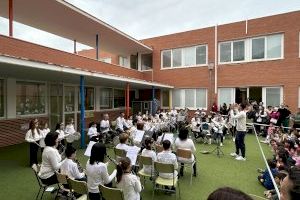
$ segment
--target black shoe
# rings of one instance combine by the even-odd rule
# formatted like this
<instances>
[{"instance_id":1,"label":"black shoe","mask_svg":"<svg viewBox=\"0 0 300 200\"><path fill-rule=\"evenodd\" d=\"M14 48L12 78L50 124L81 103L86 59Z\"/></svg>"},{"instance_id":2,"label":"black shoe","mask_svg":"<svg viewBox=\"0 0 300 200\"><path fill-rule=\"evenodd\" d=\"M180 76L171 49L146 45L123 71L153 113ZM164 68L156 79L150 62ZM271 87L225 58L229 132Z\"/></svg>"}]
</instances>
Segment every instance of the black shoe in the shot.
<instances>
[{"instance_id":1,"label":"black shoe","mask_svg":"<svg viewBox=\"0 0 300 200\"><path fill-rule=\"evenodd\" d=\"M194 172L193 177L197 177L197 174L195 173Z\"/></svg>"},{"instance_id":2,"label":"black shoe","mask_svg":"<svg viewBox=\"0 0 300 200\"><path fill-rule=\"evenodd\" d=\"M183 177L184 172L183 174L183 172L184 170L182 166L180 169L180 171L179 176L182 177Z\"/></svg>"}]
</instances>

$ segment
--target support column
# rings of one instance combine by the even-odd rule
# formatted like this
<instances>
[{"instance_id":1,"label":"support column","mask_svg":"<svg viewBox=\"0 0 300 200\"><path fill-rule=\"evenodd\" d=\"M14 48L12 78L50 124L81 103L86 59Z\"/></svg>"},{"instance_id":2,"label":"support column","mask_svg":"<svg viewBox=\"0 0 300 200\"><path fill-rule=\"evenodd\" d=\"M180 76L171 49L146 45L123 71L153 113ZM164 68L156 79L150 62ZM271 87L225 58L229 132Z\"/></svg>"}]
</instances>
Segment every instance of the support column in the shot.
<instances>
[{"instance_id":1,"label":"support column","mask_svg":"<svg viewBox=\"0 0 300 200\"><path fill-rule=\"evenodd\" d=\"M12 37L13 37L13 0L9 0L9 36Z\"/></svg>"},{"instance_id":2,"label":"support column","mask_svg":"<svg viewBox=\"0 0 300 200\"><path fill-rule=\"evenodd\" d=\"M155 113L156 106L154 101L155 99L155 88L156 87L152 86L152 115L156 114Z\"/></svg>"},{"instance_id":3,"label":"support column","mask_svg":"<svg viewBox=\"0 0 300 200\"><path fill-rule=\"evenodd\" d=\"M81 110L80 115L80 122L81 124L80 123L81 131L81 148L85 148L86 144L85 143L85 99L84 82L84 77L82 74L80 77L80 99L81 107L80 112Z\"/></svg>"},{"instance_id":4,"label":"support column","mask_svg":"<svg viewBox=\"0 0 300 200\"><path fill-rule=\"evenodd\" d=\"M96 36L96 59L99 60L99 37L97 33Z\"/></svg>"},{"instance_id":5,"label":"support column","mask_svg":"<svg viewBox=\"0 0 300 200\"><path fill-rule=\"evenodd\" d=\"M77 54L77 49L76 46L77 48L76 42L78 41L74 40L74 54Z\"/></svg>"},{"instance_id":6,"label":"support column","mask_svg":"<svg viewBox=\"0 0 300 200\"><path fill-rule=\"evenodd\" d=\"M129 83L127 83L126 88L126 117L128 118L130 114L129 111L130 103L129 101L130 97L129 99L130 95L129 93L130 89Z\"/></svg>"}]
</instances>

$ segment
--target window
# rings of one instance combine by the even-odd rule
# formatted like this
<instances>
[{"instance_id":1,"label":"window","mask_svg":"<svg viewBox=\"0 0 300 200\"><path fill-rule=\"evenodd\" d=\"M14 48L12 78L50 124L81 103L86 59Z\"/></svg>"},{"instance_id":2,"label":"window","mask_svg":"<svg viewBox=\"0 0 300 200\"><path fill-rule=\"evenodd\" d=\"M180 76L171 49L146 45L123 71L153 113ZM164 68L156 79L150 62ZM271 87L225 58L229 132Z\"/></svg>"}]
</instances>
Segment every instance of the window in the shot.
<instances>
[{"instance_id":1,"label":"window","mask_svg":"<svg viewBox=\"0 0 300 200\"><path fill-rule=\"evenodd\" d=\"M187 47L189 48L184 48L184 66L194 66L196 63L195 48L196 47Z\"/></svg>"},{"instance_id":2,"label":"window","mask_svg":"<svg viewBox=\"0 0 300 200\"><path fill-rule=\"evenodd\" d=\"M64 89L64 94L65 108L65 112L74 112L75 110L75 87L70 86L69 88L69 86L65 86Z\"/></svg>"},{"instance_id":3,"label":"window","mask_svg":"<svg viewBox=\"0 0 300 200\"><path fill-rule=\"evenodd\" d=\"M252 39L252 59L261 59L265 58L265 38L259 38L255 39Z\"/></svg>"},{"instance_id":4,"label":"window","mask_svg":"<svg viewBox=\"0 0 300 200\"><path fill-rule=\"evenodd\" d=\"M4 80L1 80L0 78L0 117L4 117Z\"/></svg>"},{"instance_id":5,"label":"window","mask_svg":"<svg viewBox=\"0 0 300 200\"><path fill-rule=\"evenodd\" d=\"M172 55L173 61L172 59L173 63L173 67L177 67L182 66L182 49L174 49L173 48L172 53L173 57Z\"/></svg>"},{"instance_id":6,"label":"window","mask_svg":"<svg viewBox=\"0 0 300 200\"><path fill-rule=\"evenodd\" d=\"M266 87L268 88L263 88L264 98L265 98L264 101L266 106L280 106L281 102L282 104L282 99L281 88L279 87L268 87L270 88Z\"/></svg>"},{"instance_id":7,"label":"window","mask_svg":"<svg viewBox=\"0 0 300 200\"><path fill-rule=\"evenodd\" d=\"M162 107L169 107L169 90L162 90Z\"/></svg>"},{"instance_id":8,"label":"window","mask_svg":"<svg viewBox=\"0 0 300 200\"><path fill-rule=\"evenodd\" d=\"M128 58L123 56L119 56L119 65L125 67L129 67L129 63Z\"/></svg>"},{"instance_id":9,"label":"window","mask_svg":"<svg viewBox=\"0 0 300 200\"><path fill-rule=\"evenodd\" d=\"M171 50L166 50L168 51L163 51L162 54L163 60L162 58L163 62L162 67L165 68L171 67Z\"/></svg>"},{"instance_id":10,"label":"window","mask_svg":"<svg viewBox=\"0 0 300 200\"><path fill-rule=\"evenodd\" d=\"M241 61L245 60L245 41L235 41L237 42L233 42L233 61Z\"/></svg>"},{"instance_id":11,"label":"window","mask_svg":"<svg viewBox=\"0 0 300 200\"><path fill-rule=\"evenodd\" d=\"M234 103L235 103L235 88L219 88L218 91L218 103L219 105L223 105L225 103L228 105Z\"/></svg>"},{"instance_id":12,"label":"window","mask_svg":"<svg viewBox=\"0 0 300 200\"><path fill-rule=\"evenodd\" d=\"M113 107L113 89L111 88L100 88L100 109L112 109Z\"/></svg>"},{"instance_id":13,"label":"window","mask_svg":"<svg viewBox=\"0 0 300 200\"><path fill-rule=\"evenodd\" d=\"M141 65L142 70L148 70L152 69L152 54L143 54L141 55L141 59L142 67Z\"/></svg>"},{"instance_id":14,"label":"window","mask_svg":"<svg viewBox=\"0 0 300 200\"><path fill-rule=\"evenodd\" d=\"M231 42L227 42L225 43L221 43L220 46L220 62L230 62L231 60Z\"/></svg>"},{"instance_id":15,"label":"window","mask_svg":"<svg viewBox=\"0 0 300 200\"><path fill-rule=\"evenodd\" d=\"M84 91L85 101L85 110L94 110L95 107L94 106L95 95L94 94L94 88L92 87L85 87ZM82 109L81 108L81 105L80 90L79 88L79 103L78 110Z\"/></svg>"},{"instance_id":16,"label":"window","mask_svg":"<svg viewBox=\"0 0 300 200\"><path fill-rule=\"evenodd\" d=\"M233 63L247 61L247 62L259 60L277 59L283 58L283 34L274 34L276 35L263 36L255 38L249 38L241 40L232 41L228 41L219 43L219 63Z\"/></svg>"},{"instance_id":17,"label":"window","mask_svg":"<svg viewBox=\"0 0 300 200\"><path fill-rule=\"evenodd\" d=\"M47 113L46 112L46 95L45 90L46 92L46 87L45 83L28 82L18 81L16 83L16 114L19 115L43 114Z\"/></svg>"},{"instance_id":18,"label":"window","mask_svg":"<svg viewBox=\"0 0 300 200\"><path fill-rule=\"evenodd\" d=\"M179 48L175 49L162 51L162 68L170 68L183 67L187 67L201 65L206 65L207 63L207 45L202 45L198 46L195 46L183 48Z\"/></svg>"},{"instance_id":19,"label":"window","mask_svg":"<svg viewBox=\"0 0 300 200\"><path fill-rule=\"evenodd\" d=\"M196 48L196 64L199 65L203 65L207 63L206 57L207 51L206 46L199 46L197 47Z\"/></svg>"},{"instance_id":20,"label":"window","mask_svg":"<svg viewBox=\"0 0 300 200\"><path fill-rule=\"evenodd\" d=\"M199 108L203 109L202 108L206 109L207 107L207 89L175 89L177 90L173 90L172 100L173 104L173 107L178 107L182 108L184 107L188 107L192 109Z\"/></svg>"},{"instance_id":21,"label":"window","mask_svg":"<svg viewBox=\"0 0 300 200\"><path fill-rule=\"evenodd\" d=\"M112 63L112 58L108 57L107 58L103 58L99 59L103 62L112 64L110 63Z\"/></svg>"},{"instance_id":22,"label":"window","mask_svg":"<svg viewBox=\"0 0 300 200\"><path fill-rule=\"evenodd\" d=\"M138 56L136 55L131 55L130 58L130 65L131 69L136 69L137 71L138 67Z\"/></svg>"},{"instance_id":23,"label":"window","mask_svg":"<svg viewBox=\"0 0 300 200\"><path fill-rule=\"evenodd\" d=\"M272 35L267 37L267 58L271 59L274 58L278 58L282 57L282 35Z\"/></svg>"},{"instance_id":24,"label":"window","mask_svg":"<svg viewBox=\"0 0 300 200\"><path fill-rule=\"evenodd\" d=\"M125 91L123 90L118 89L114 89L114 108L125 107Z\"/></svg>"}]
</instances>

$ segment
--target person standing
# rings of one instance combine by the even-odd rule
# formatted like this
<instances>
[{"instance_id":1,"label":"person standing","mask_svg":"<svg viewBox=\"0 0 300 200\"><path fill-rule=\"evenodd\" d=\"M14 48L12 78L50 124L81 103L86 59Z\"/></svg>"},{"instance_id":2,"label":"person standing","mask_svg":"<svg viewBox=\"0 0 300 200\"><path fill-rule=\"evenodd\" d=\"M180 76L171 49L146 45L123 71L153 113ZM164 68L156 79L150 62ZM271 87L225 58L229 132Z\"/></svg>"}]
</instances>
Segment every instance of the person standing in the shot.
<instances>
[{"instance_id":1,"label":"person standing","mask_svg":"<svg viewBox=\"0 0 300 200\"><path fill-rule=\"evenodd\" d=\"M41 138L41 134L39 129L38 126L39 126L38 121L37 119L30 121L29 128L25 136L25 140L30 143L30 167L34 164L38 164L37 155L39 148L40 147L39 142Z\"/></svg>"},{"instance_id":2,"label":"person standing","mask_svg":"<svg viewBox=\"0 0 300 200\"><path fill-rule=\"evenodd\" d=\"M236 113L235 115L231 114L232 119L236 119L237 124L236 128L237 132L235 139L235 143L236 151L237 152L229 154L234 157L235 157L236 160L242 161L246 161L245 154L245 145L244 141L246 133L246 105L243 103L242 102L239 106L239 110L234 113ZM241 152L241 155L239 155L239 152Z\"/></svg>"}]
</instances>

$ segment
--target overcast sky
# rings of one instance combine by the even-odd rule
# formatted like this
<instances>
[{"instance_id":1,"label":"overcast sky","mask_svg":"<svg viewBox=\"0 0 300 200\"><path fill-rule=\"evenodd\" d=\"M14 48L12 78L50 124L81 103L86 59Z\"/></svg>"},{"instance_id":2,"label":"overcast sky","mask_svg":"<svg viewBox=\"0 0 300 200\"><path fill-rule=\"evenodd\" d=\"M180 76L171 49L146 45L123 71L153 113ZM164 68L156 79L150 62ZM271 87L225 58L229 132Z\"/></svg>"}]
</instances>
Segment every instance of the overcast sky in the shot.
<instances>
[{"instance_id":1,"label":"overcast sky","mask_svg":"<svg viewBox=\"0 0 300 200\"><path fill-rule=\"evenodd\" d=\"M68 2L126 33L135 38L140 39L195 29L227 23L282 13L291 11L300 10L300 0L65 0ZM72 42L42 31L38 31L30 27L15 23L15 27L14 36L25 40L51 47L71 52L73 49L73 44ZM8 35L8 23L6 19L0 18L0 34ZM82 45L78 49L89 48Z\"/></svg>"}]
</instances>

